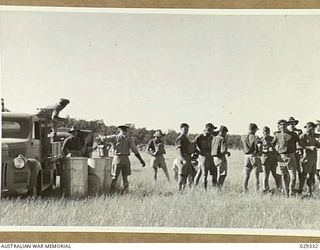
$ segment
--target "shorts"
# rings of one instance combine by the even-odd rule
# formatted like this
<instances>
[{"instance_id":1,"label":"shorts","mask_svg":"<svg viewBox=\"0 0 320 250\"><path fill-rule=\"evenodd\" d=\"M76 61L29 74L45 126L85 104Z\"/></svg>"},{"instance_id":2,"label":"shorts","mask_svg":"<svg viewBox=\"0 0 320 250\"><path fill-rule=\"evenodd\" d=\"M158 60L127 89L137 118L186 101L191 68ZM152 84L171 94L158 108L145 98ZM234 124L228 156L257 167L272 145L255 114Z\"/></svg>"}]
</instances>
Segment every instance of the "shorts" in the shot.
<instances>
[{"instance_id":1,"label":"shorts","mask_svg":"<svg viewBox=\"0 0 320 250\"><path fill-rule=\"evenodd\" d=\"M267 171L272 170L276 171L277 167L277 158L275 157L269 157L271 156L266 157L262 156L261 159L261 163L263 167L263 170Z\"/></svg>"},{"instance_id":2,"label":"shorts","mask_svg":"<svg viewBox=\"0 0 320 250\"><path fill-rule=\"evenodd\" d=\"M253 155L245 155L244 162L244 169L245 173L251 173L251 171L252 171L257 174L263 172L261 161L260 157Z\"/></svg>"},{"instance_id":3,"label":"shorts","mask_svg":"<svg viewBox=\"0 0 320 250\"><path fill-rule=\"evenodd\" d=\"M296 155L295 153L292 153L288 154L280 154L279 158L278 165L280 168L281 174L284 175L288 174L288 171L293 171L294 176L295 175L297 170L297 166Z\"/></svg>"},{"instance_id":4,"label":"shorts","mask_svg":"<svg viewBox=\"0 0 320 250\"><path fill-rule=\"evenodd\" d=\"M199 166L203 172L204 173L208 173L209 170L210 175L214 175L216 168L214 163L213 158L211 155L207 155L205 156L199 155Z\"/></svg>"},{"instance_id":5,"label":"shorts","mask_svg":"<svg viewBox=\"0 0 320 250\"><path fill-rule=\"evenodd\" d=\"M186 162L184 165L182 157L181 159L181 156L178 156L175 161L176 161L176 165L178 169L178 174L184 176L192 175L193 169L193 167L191 163L191 155L185 155L183 156L186 161Z\"/></svg>"},{"instance_id":6,"label":"shorts","mask_svg":"<svg viewBox=\"0 0 320 250\"><path fill-rule=\"evenodd\" d=\"M215 167L216 165L218 175L220 176L225 175L226 177L228 168L227 164L227 160L225 156L221 157L221 158L214 156L213 159Z\"/></svg>"},{"instance_id":7,"label":"shorts","mask_svg":"<svg viewBox=\"0 0 320 250\"><path fill-rule=\"evenodd\" d=\"M160 156L153 156L151 157L150 166L155 169L160 168L166 169L167 168L164 156L162 155L158 155Z\"/></svg>"},{"instance_id":8,"label":"shorts","mask_svg":"<svg viewBox=\"0 0 320 250\"><path fill-rule=\"evenodd\" d=\"M115 155L113 159L111 170L111 176L115 178L116 177L118 177L121 172L123 176L127 176L131 175L131 166L130 162L129 157L128 155Z\"/></svg>"},{"instance_id":9,"label":"shorts","mask_svg":"<svg viewBox=\"0 0 320 250\"><path fill-rule=\"evenodd\" d=\"M315 174L317 169L316 166L316 162L307 162L305 163L301 163L302 167L302 173L311 174Z\"/></svg>"}]
</instances>

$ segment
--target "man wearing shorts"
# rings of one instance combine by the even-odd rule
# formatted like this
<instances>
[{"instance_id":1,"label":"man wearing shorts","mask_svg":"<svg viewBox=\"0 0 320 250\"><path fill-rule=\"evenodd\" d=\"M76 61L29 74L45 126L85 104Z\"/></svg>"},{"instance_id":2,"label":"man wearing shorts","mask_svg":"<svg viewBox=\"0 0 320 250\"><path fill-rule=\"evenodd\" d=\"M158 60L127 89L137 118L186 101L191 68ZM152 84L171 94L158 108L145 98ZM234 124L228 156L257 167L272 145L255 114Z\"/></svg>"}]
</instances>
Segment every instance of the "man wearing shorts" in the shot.
<instances>
[{"instance_id":1,"label":"man wearing shorts","mask_svg":"<svg viewBox=\"0 0 320 250\"><path fill-rule=\"evenodd\" d=\"M305 148L299 137L296 133L287 129L287 121L283 119L278 121L278 127L280 131L276 132L273 140L271 145L277 145L279 155L278 160L278 165L280 168L281 172L284 191L287 196L294 195L295 193L296 176L297 166L298 165L296 157L297 143L303 148Z\"/></svg>"},{"instance_id":2,"label":"man wearing shorts","mask_svg":"<svg viewBox=\"0 0 320 250\"><path fill-rule=\"evenodd\" d=\"M189 125L183 122L180 126L181 133L180 133L175 142L175 145L178 151L178 155L176 161L178 168L178 188L180 192L183 188L184 189L188 178L189 185L191 188L192 180L192 171L191 156L194 152L195 151L194 144L190 142L187 136L187 135L189 131Z\"/></svg>"},{"instance_id":3,"label":"man wearing shorts","mask_svg":"<svg viewBox=\"0 0 320 250\"><path fill-rule=\"evenodd\" d=\"M197 153L199 154L199 163L200 163L198 171L196 177L196 184L197 182L197 178L200 179L201 174L203 177L203 184L206 191L207 188L207 182L208 174L210 173L212 181L212 185L215 186L217 185L217 170L215 166L213 161L213 157L211 155L212 141L214 137L215 132L213 131L217 128L211 123L207 123L209 124L206 124L204 132L196 137L194 141Z\"/></svg>"},{"instance_id":4,"label":"man wearing shorts","mask_svg":"<svg viewBox=\"0 0 320 250\"><path fill-rule=\"evenodd\" d=\"M211 154L213 157L214 165L216 166L217 170L217 184L218 188L222 188L224 182L227 175L228 167L226 156L231 156L230 152L228 152L226 136L228 131L227 127L223 126L221 126L219 130L219 134L215 137L213 138L212 143L212 149Z\"/></svg>"},{"instance_id":5,"label":"man wearing shorts","mask_svg":"<svg viewBox=\"0 0 320 250\"><path fill-rule=\"evenodd\" d=\"M259 156L262 150L262 143L260 139L256 134L258 127L255 123L250 123L249 126L249 133L241 138L243 146L243 150L245 154L244 163L244 173L245 175L243 185L243 191L246 192L248 191L248 185L251 173L252 172L253 172L255 177L255 181L256 191L260 190L259 189L260 184L259 179L259 175L262 171L262 169L261 160Z\"/></svg>"},{"instance_id":6,"label":"man wearing shorts","mask_svg":"<svg viewBox=\"0 0 320 250\"><path fill-rule=\"evenodd\" d=\"M299 193L302 193L305 182L306 180L308 188L308 192L310 196L312 195L312 191L314 176L316 172L317 156L317 150L320 146L320 142L318 142L314 134L316 125L312 122L308 122L305 127L305 133L299 136L305 147L303 154L303 158L301 160L302 167L302 171L301 180L299 184Z\"/></svg>"},{"instance_id":7,"label":"man wearing shorts","mask_svg":"<svg viewBox=\"0 0 320 250\"><path fill-rule=\"evenodd\" d=\"M270 191L269 181L270 171L272 174L273 178L274 178L277 190L281 189L281 176L276 172L277 168L277 154L276 150L272 144L270 143L274 140L272 136L270 136L270 128L268 127L264 127L263 130L263 137L261 138L262 146L262 154L261 159L262 167L264 175L263 187L263 191L266 192Z\"/></svg>"},{"instance_id":8,"label":"man wearing shorts","mask_svg":"<svg viewBox=\"0 0 320 250\"><path fill-rule=\"evenodd\" d=\"M170 179L165 160L164 155L166 153L162 139L161 139L164 135L161 130L157 130L153 135L155 138L150 140L148 144L147 145L146 150L151 156L151 160L150 165L154 170L154 179L155 183L157 180L157 176L158 168L164 169L163 170L168 181L170 183Z\"/></svg>"},{"instance_id":9,"label":"man wearing shorts","mask_svg":"<svg viewBox=\"0 0 320 250\"><path fill-rule=\"evenodd\" d=\"M119 134L114 135L104 136L100 138L102 140L106 143L110 143L113 145L114 155L112 165L111 174L112 178L111 185L111 192L115 191L117 180L121 172L123 181L123 192L127 190L129 186L128 178L131 174L131 167L129 157L131 150L139 160L143 167L146 165L140 154L135 144L129 134L129 127L125 125L120 125L122 126L118 126L119 130Z\"/></svg>"}]
</instances>

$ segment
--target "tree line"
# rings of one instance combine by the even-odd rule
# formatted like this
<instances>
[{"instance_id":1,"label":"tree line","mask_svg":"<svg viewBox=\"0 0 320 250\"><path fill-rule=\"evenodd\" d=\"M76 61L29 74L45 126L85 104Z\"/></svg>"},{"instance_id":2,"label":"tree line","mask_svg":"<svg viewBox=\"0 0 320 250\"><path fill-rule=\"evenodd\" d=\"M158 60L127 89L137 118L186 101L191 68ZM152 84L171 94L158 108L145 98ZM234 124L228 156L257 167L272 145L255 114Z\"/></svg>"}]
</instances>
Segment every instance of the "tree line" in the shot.
<instances>
[{"instance_id":1,"label":"tree line","mask_svg":"<svg viewBox=\"0 0 320 250\"><path fill-rule=\"evenodd\" d=\"M118 132L118 128L115 126L109 126L105 124L103 120L93 120L89 121L82 119L69 118L69 119L66 125L68 127L76 126L80 129L85 130L91 130L96 136L100 134L101 135L106 135L115 134ZM136 144L142 146L147 144L149 140L153 138L153 134L157 131L152 129L150 130L146 128L136 128L134 124L127 124L131 129L131 136ZM234 135L230 134L228 137L227 143L229 148L236 149L242 149L241 136L239 135ZM164 143L167 145L175 145L175 139L178 137L179 133L173 129L169 129L166 134L164 138ZM189 134L189 138L192 140L198 135L196 134Z\"/></svg>"}]
</instances>

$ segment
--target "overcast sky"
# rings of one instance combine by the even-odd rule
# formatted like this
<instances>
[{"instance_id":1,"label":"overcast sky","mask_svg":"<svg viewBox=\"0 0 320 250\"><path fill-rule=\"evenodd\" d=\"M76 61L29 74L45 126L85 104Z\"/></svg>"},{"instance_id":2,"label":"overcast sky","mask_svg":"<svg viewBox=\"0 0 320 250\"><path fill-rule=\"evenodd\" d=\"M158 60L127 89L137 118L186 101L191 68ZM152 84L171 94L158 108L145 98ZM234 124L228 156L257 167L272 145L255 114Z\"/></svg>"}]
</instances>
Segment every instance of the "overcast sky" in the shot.
<instances>
[{"instance_id":1,"label":"overcast sky","mask_svg":"<svg viewBox=\"0 0 320 250\"><path fill-rule=\"evenodd\" d=\"M274 129L278 119L293 116L300 120L300 127L310 120L320 119L320 15L304 16L279 15L275 16L186 15L134 14L39 12L1 11L1 82L2 94L9 109L16 112L34 112L37 107L44 107L58 101L60 97L70 98L71 103L61 112L61 116L69 115L74 118L95 119L103 119L107 125L116 125L124 123L133 123L138 127L146 127L150 129L178 129L181 122L189 122L191 132L196 133L201 132L205 123L212 122L216 125L226 124L232 134L245 133L249 122L256 122L261 129L265 124Z\"/></svg>"}]
</instances>

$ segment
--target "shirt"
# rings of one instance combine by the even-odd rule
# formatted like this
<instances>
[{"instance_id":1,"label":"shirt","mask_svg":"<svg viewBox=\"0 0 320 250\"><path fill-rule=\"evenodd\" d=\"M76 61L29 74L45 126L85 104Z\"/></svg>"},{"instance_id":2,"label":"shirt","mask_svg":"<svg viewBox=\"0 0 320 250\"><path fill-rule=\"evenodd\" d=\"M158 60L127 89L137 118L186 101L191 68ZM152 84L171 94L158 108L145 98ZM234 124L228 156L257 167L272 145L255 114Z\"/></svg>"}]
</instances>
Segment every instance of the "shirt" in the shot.
<instances>
[{"instance_id":1,"label":"shirt","mask_svg":"<svg viewBox=\"0 0 320 250\"><path fill-rule=\"evenodd\" d=\"M81 138L78 136L76 137L72 135L68 137L64 140L61 150L65 153L63 154L68 154L68 152L73 151L81 151L82 149L82 145Z\"/></svg>"},{"instance_id":2,"label":"shirt","mask_svg":"<svg viewBox=\"0 0 320 250\"><path fill-rule=\"evenodd\" d=\"M261 141L259 137L251 133L247 134L249 135L242 136L241 140L243 144L243 150L245 154L254 154L258 153L258 144L262 142Z\"/></svg>"},{"instance_id":3,"label":"shirt","mask_svg":"<svg viewBox=\"0 0 320 250\"><path fill-rule=\"evenodd\" d=\"M204 156L206 155L210 155L211 153L212 145L213 137L214 139L213 135L209 134L207 135L203 134L199 134L194 140L195 145L199 151L201 156L202 155Z\"/></svg>"},{"instance_id":4,"label":"shirt","mask_svg":"<svg viewBox=\"0 0 320 250\"><path fill-rule=\"evenodd\" d=\"M138 150L135 144L131 138L131 137L128 136L121 133L120 134L107 136L103 137L102 138L105 143L112 143L115 156L116 155L130 155L130 151L131 149L133 153L138 154Z\"/></svg>"},{"instance_id":5,"label":"shirt","mask_svg":"<svg viewBox=\"0 0 320 250\"><path fill-rule=\"evenodd\" d=\"M163 141L155 139L151 139L147 145L146 151L147 150L149 152L158 156L158 155L162 155L166 153L164 146L164 145Z\"/></svg>"},{"instance_id":6,"label":"shirt","mask_svg":"<svg viewBox=\"0 0 320 250\"><path fill-rule=\"evenodd\" d=\"M277 154L275 149L272 143L273 139L273 137L269 135L265 136L267 137L262 137L261 140L262 144L263 156L266 157L277 157Z\"/></svg>"},{"instance_id":7,"label":"shirt","mask_svg":"<svg viewBox=\"0 0 320 250\"><path fill-rule=\"evenodd\" d=\"M227 146L226 139L220 135L215 136L212 141L212 146L211 155L215 156L220 158L224 156L227 151Z\"/></svg>"},{"instance_id":8,"label":"shirt","mask_svg":"<svg viewBox=\"0 0 320 250\"><path fill-rule=\"evenodd\" d=\"M316 138L313 134L308 134L304 133L300 135L300 138L304 145L307 146L314 146L318 148L320 147L320 142L318 142ZM306 149L306 157L313 160L314 161L316 161L317 157L317 150L313 150Z\"/></svg>"},{"instance_id":9,"label":"shirt","mask_svg":"<svg viewBox=\"0 0 320 250\"><path fill-rule=\"evenodd\" d=\"M273 138L272 144L274 145L278 145L278 152L281 154L286 154L295 153L297 149L297 143L299 143L301 147L302 146L304 145L301 142L297 133L289 131L285 131L283 132L279 132L275 133L274 140Z\"/></svg>"},{"instance_id":10,"label":"shirt","mask_svg":"<svg viewBox=\"0 0 320 250\"><path fill-rule=\"evenodd\" d=\"M194 144L190 142L186 135L182 134L180 134L177 138L175 142L175 145L177 149L180 149L182 154L190 154L194 153Z\"/></svg>"}]
</instances>

